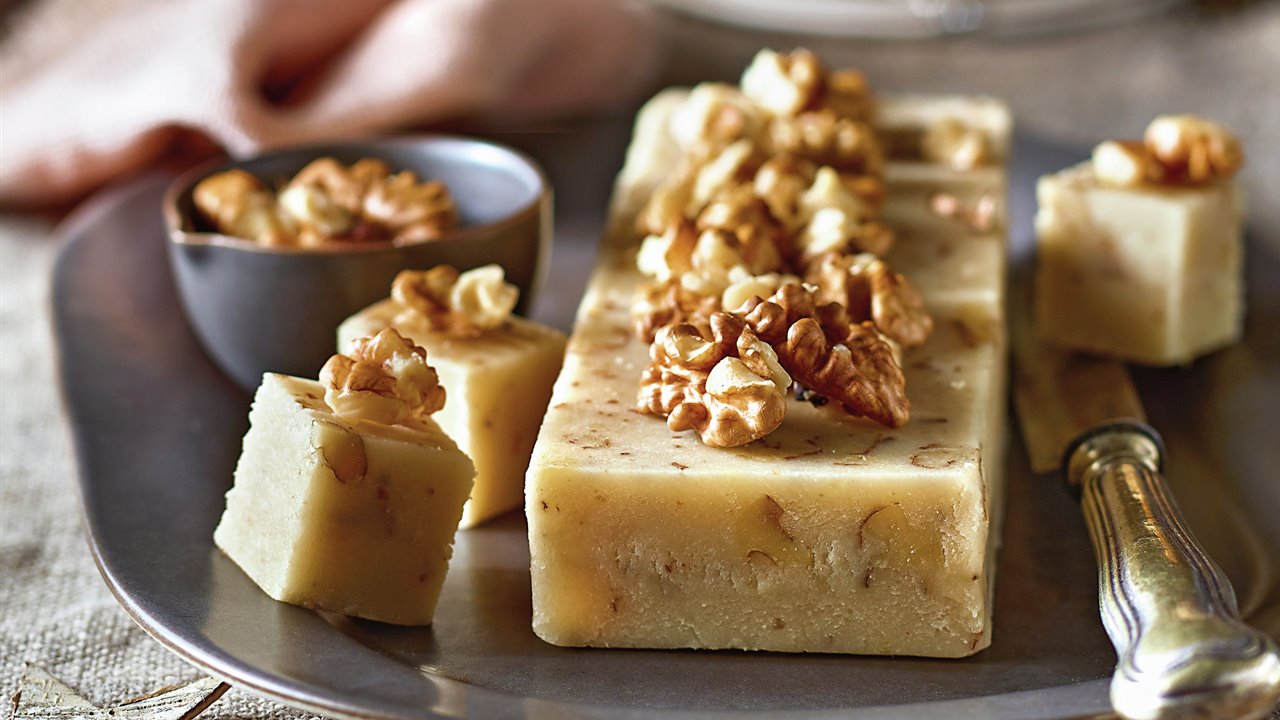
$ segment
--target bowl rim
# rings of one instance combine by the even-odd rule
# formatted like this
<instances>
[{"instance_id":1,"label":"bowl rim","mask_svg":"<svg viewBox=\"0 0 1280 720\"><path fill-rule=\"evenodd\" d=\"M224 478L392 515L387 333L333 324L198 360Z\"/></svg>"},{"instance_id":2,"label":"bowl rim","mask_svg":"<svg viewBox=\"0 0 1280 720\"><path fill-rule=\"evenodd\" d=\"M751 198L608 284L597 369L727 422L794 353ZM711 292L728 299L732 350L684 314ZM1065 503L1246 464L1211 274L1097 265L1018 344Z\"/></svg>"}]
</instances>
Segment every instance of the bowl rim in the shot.
<instances>
[{"instance_id":1,"label":"bowl rim","mask_svg":"<svg viewBox=\"0 0 1280 720\"><path fill-rule=\"evenodd\" d=\"M356 138L277 146L243 157L220 157L202 163L182 173L171 182L164 192L162 212L171 243L183 246L214 246L272 255L326 256L344 254L364 254L395 251L442 243L462 242L524 222L541 214L551 195L551 185L543 168L526 153L498 142L459 134L424 133L384 137ZM316 160L337 149L376 146L414 146L434 143L457 143L477 146L511 157L532 173L536 183L534 196L529 202L490 222L461 226L439 238L398 244L388 240L356 243L335 242L309 246L275 246L263 245L253 240L217 232L185 230L182 225L187 216L179 210L179 198L189 193L199 181L217 172L241 167L244 163L277 155L313 150Z\"/></svg>"}]
</instances>

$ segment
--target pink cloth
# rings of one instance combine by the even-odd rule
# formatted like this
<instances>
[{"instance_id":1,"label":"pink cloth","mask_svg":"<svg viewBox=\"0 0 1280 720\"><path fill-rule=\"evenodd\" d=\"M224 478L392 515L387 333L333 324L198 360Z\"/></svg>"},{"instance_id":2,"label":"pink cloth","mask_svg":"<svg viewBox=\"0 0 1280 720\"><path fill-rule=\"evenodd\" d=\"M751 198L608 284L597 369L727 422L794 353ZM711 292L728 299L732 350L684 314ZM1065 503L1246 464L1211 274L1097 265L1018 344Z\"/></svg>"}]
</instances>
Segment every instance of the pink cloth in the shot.
<instances>
[{"instance_id":1,"label":"pink cloth","mask_svg":"<svg viewBox=\"0 0 1280 720\"><path fill-rule=\"evenodd\" d=\"M0 67L3 102L0 118L0 203L43 204L72 199L109 180L160 161L195 134L207 136L237 156L268 147L357 135L452 119L489 116L523 120L602 108L623 100L642 83L652 56L646 19L638 8L617 0L140 0L128 3L84 3L85 12L76 12L77 0L57 7L76 28L61 27L41 50Z\"/></svg>"}]
</instances>

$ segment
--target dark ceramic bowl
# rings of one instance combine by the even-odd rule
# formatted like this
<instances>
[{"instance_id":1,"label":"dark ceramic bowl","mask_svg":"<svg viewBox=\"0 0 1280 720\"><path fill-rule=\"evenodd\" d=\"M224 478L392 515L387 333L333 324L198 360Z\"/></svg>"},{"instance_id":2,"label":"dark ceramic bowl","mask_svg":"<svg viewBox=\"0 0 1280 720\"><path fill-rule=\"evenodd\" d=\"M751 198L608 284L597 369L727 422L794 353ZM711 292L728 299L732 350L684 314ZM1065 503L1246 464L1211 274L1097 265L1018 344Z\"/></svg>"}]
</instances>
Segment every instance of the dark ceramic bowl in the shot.
<instances>
[{"instance_id":1,"label":"dark ceramic bowl","mask_svg":"<svg viewBox=\"0 0 1280 720\"><path fill-rule=\"evenodd\" d=\"M544 175L531 159L504 146L460 137L435 136L363 141L285 149L242 160L198 168L178 178L165 195L164 215L170 233L169 254L179 294L197 336L212 359L241 387L255 389L265 371L313 377L335 349L337 325L353 313L388 296L393 277L404 268L425 269L445 262L463 270L494 262L506 268L507 279L521 290L517 314L526 312L545 272L551 233L551 193ZM285 182L309 162L327 155L348 163L367 157L383 159L395 170L411 169L421 178L442 180L449 188L459 212L460 227L441 240L396 246L389 242L344 244L307 248L274 248L213 232L194 209L191 190L204 177L233 168L243 169L271 184Z\"/></svg>"}]
</instances>

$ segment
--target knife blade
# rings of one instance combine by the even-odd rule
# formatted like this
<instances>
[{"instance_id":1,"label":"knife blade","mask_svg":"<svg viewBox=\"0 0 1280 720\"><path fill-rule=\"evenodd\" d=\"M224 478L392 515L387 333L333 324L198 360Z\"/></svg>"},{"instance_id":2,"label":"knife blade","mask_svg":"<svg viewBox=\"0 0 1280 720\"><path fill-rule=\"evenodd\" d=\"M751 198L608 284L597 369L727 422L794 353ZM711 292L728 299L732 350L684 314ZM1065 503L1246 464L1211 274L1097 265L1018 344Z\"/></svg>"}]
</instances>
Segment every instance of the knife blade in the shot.
<instances>
[{"instance_id":1,"label":"knife blade","mask_svg":"<svg viewBox=\"0 0 1280 720\"><path fill-rule=\"evenodd\" d=\"M1122 362L1059 351L1042 343L1033 333L1029 284L1022 281L1010 312L1015 406L1033 470L1039 474L1059 469L1068 486L1078 494L1098 564L1100 615L1118 656L1109 691L1113 708L1125 718L1262 718L1280 701L1280 654L1271 639L1243 623L1230 582L1190 533L1163 475L1164 449L1160 435L1147 424L1141 401Z\"/></svg>"}]
</instances>

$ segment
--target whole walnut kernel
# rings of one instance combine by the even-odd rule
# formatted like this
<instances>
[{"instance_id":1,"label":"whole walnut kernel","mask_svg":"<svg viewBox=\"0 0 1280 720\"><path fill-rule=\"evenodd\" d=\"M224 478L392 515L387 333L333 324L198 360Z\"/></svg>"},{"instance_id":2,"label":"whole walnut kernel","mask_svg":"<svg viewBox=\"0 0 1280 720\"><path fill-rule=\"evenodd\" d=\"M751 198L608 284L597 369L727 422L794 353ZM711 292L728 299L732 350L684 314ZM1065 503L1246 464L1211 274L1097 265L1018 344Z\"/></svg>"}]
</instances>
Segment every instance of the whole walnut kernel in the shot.
<instances>
[{"instance_id":1,"label":"whole walnut kernel","mask_svg":"<svg viewBox=\"0 0 1280 720\"><path fill-rule=\"evenodd\" d=\"M461 273L450 291L449 302L454 314L462 316L473 327L483 330L498 328L508 321L518 301L519 289L505 281L503 269L494 263Z\"/></svg>"},{"instance_id":2,"label":"whole walnut kernel","mask_svg":"<svg viewBox=\"0 0 1280 720\"><path fill-rule=\"evenodd\" d=\"M888 427L899 427L909 420L910 404L905 394L905 379L892 348L869 322L849 325L843 337L836 343L815 319L803 319L791 326L785 343L778 351L780 361L802 385L824 396L839 401L849 413L865 417Z\"/></svg>"},{"instance_id":3,"label":"whole walnut kernel","mask_svg":"<svg viewBox=\"0 0 1280 720\"><path fill-rule=\"evenodd\" d=\"M783 421L786 405L786 388L791 382L778 363L771 347L759 341L750 330L738 326L736 337L723 336L714 323L707 333L690 324L663 326L651 346L651 362L644 372L637 404L640 411L667 417L667 425L673 431L695 430L706 445L714 447L737 447L769 434Z\"/></svg>"},{"instance_id":4,"label":"whole walnut kernel","mask_svg":"<svg viewBox=\"0 0 1280 720\"><path fill-rule=\"evenodd\" d=\"M398 333L395 329L389 328L376 334L354 341L346 354L334 354L320 371L320 382L326 386L325 402L339 416L355 421L369 421L384 424L401 424L438 412L445 404L445 389L440 385L435 369L428 365L426 351Z\"/></svg>"}]
</instances>

